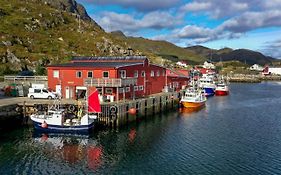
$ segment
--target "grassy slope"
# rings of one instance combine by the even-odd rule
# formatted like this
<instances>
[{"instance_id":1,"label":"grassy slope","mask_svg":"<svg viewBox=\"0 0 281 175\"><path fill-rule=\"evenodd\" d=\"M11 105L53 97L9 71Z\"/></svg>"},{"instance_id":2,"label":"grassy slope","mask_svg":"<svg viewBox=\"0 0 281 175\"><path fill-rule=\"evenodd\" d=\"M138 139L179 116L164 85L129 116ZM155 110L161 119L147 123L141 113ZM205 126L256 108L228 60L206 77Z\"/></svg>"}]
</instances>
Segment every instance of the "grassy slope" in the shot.
<instances>
[{"instance_id":1,"label":"grassy slope","mask_svg":"<svg viewBox=\"0 0 281 175\"><path fill-rule=\"evenodd\" d=\"M145 53L157 55L159 59L160 58L163 57L161 58L171 59L172 61L185 60L189 62L190 63L201 63L205 61L204 57L198 55L193 52L177 46L171 43L164 41L157 41L141 38L129 37L125 39L132 47L137 49Z\"/></svg>"},{"instance_id":2,"label":"grassy slope","mask_svg":"<svg viewBox=\"0 0 281 175\"><path fill-rule=\"evenodd\" d=\"M27 0L23 1L15 0L0 0L0 11L2 15L0 17L0 44L0 58L5 56L6 52L8 50L15 54L23 62L20 64L27 64L32 67L32 61L37 61L43 58L47 58L51 60L51 62L61 62L73 55L122 55L117 52L113 53L109 51L107 46L103 45L107 39L111 45L117 45L121 48L127 48L128 46L123 41L114 38L93 24L85 21L81 21L81 30L79 30L77 18L72 14L67 12L63 12L53 8L37 0ZM2 44L2 41L9 41L13 44L10 46L6 46ZM100 48L96 46L100 44Z\"/></svg>"}]
</instances>

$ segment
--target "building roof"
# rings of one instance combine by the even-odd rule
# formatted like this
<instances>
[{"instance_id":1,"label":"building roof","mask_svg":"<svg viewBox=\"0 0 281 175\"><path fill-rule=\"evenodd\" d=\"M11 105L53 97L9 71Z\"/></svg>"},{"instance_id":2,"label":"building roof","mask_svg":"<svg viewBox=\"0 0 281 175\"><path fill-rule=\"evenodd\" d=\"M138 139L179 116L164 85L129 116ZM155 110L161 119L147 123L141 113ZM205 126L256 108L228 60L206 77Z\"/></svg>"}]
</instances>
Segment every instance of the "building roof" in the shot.
<instances>
[{"instance_id":1,"label":"building roof","mask_svg":"<svg viewBox=\"0 0 281 175\"><path fill-rule=\"evenodd\" d=\"M72 63L56 64L48 66L49 67L75 67L73 68L82 67L96 67L94 68L100 67L105 68L103 67L110 68L117 68L129 66L135 65L139 65L143 63L135 62L75 62Z\"/></svg>"},{"instance_id":2,"label":"building roof","mask_svg":"<svg viewBox=\"0 0 281 175\"><path fill-rule=\"evenodd\" d=\"M89 57L79 56L81 57L76 56L78 57L74 57L73 56L72 61L76 62L83 61L90 61L88 62L94 61L92 62L96 61L100 61L98 62L105 61L129 61L127 62L134 61L143 62L143 61L148 58L145 56L113 56L97 57Z\"/></svg>"}]
</instances>

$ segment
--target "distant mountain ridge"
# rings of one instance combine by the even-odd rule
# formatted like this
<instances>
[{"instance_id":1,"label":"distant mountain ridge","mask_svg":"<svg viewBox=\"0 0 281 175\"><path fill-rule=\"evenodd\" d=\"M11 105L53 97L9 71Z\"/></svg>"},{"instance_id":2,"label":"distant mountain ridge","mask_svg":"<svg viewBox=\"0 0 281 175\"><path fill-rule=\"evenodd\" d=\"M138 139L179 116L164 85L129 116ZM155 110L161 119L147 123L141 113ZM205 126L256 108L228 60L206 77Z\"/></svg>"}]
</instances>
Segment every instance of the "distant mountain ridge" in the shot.
<instances>
[{"instance_id":1,"label":"distant mountain ridge","mask_svg":"<svg viewBox=\"0 0 281 175\"><path fill-rule=\"evenodd\" d=\"M267 56L266 56L259 52L246 49L240 49L234 50L230 48L223 48L218 50L214 49L212 49L202 46L194 46L185 48L186 49L194 52L202 56L211 61L217 62L222 61L241 61L239 62L245 63L249 65L258 64L262 65L269 64L273 64L271 63L277 59Z\"/></svg>"}]
</instances>

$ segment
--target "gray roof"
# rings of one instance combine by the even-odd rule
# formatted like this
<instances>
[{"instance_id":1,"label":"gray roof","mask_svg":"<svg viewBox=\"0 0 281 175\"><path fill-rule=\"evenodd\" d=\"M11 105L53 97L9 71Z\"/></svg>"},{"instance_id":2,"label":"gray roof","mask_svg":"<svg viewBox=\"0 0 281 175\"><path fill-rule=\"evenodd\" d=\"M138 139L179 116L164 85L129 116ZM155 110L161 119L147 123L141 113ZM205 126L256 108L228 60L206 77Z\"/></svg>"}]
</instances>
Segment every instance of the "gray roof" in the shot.
<instances>
[{"instance_id":1,"label":"gray roof","mask_svg":"<svg viewBox=\"0 0 281 175\"><path fill-rule=\"evenodd\" d=\"M128 66L137 65L138 65L143 63L135 62L74 62L76 63L71 63L57 64L51 65L47 67L96 67L94 68L99 67L116 68Z\"/></svg>"},{"instance_id":2,"label":"gray roof","mask_svg":"<svg viewBox=\"0 0 281 175\"><path fill-rule=\"evenodd\" d=\"M74 57L73 56L72 61L128 61L135 60L142 61L146 59L148 57L144 56L114 56L98 57L86 57L82 56L80 57Z\"/></svg>"}]
</instances>

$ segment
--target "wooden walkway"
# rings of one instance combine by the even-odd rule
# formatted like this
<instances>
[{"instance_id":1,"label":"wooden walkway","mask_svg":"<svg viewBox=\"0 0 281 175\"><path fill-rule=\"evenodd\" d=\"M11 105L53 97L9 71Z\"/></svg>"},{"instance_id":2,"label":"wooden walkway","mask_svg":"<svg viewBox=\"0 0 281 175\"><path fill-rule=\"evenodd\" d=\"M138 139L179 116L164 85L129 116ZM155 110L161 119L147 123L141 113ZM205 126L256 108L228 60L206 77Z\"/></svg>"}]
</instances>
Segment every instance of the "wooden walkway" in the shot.
<instances>
[{"instance_id":1,"label":"wooden walkway","mask_svg":"<svg viewBox=\"0 0 281 175\"><path fill-rule=\"evenodd\" d=\"M102 103L101 106L102 112L98 114L98 124L111 127L117 127L128 124L128 123L136 120L139 118L146 116L151 116L162 111L177 108L179 107L179 101L181 96L183 92L171 92L167 93L161 93L152 95L146 98L137 99L133 100L129 100L107 103ZM10 112L14 111L21 114L26 118L36 111L39 104L45 111L49 107L54 104L54 100L36 99L30 99L26 97L12 97L10 98L6 98L0 99L0 109L3 109L3 111L9 113L8 108ZM72 105L76 108L79 101L67 99L61 99L60 103L62 107L67 108ZM128 112L132 108L136 109L136 114L133 115ZM83 100L82 103L86 103Z\"/></svg>"}]
</instances>

